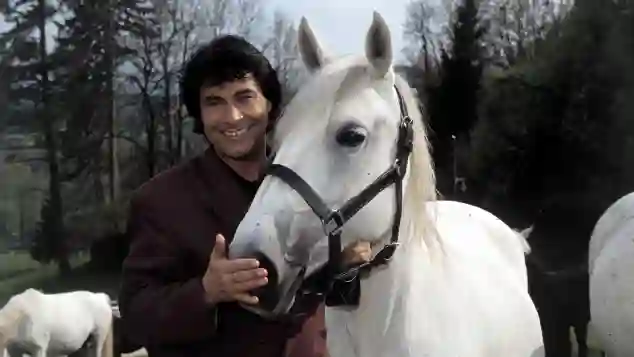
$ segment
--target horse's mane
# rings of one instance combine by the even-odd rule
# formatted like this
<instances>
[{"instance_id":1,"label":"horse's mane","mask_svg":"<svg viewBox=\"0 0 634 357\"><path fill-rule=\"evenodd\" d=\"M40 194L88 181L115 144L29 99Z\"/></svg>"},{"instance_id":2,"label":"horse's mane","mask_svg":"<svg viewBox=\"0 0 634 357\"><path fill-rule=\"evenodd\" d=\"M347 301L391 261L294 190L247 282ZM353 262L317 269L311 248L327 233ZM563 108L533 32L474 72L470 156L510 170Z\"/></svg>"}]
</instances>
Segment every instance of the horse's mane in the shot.
<instances>
[{"instance_id":1,"label":"horse's mane","mask_svg":"<svg viewBox=\"0 0 634 357\"><path fill-rule=\"evenodd\" d=\"M314 120L321 118L330 118L335 104L349 92L363 79L367 80L371 72L368 70L370 65L364 56L346 56L331 62L311 76L290 102L277 122L273 137L273 151L277 151L281 143L290 132L296 130L303 131L308 126L313 130L321 130L328 124L328 120ZM418 101L413 90L402 76L393 72L396 86L403 97L410 116L414 123L414 146L409 165L409 178L405 194L402 232L409 232L403 236L422 238L427 245L435 243L437 236L426 203L437 199L435 176L423 118ZM308 111L312 115L305 115Z\"/></svg>"},{"instance_id":2,"label":"horse's mane","mask_svg":"<svg viewBox=\"0 0 634 357\"><path fill-rule=\"evenodd\" d=\"M414 91L400 74L395 73L395 83L405 102L408 112L414 123L414 141L413 150L410 160L408 185L404 197L404 211L403 224L408 225L411 233L410 237L416 237L424 240L427 246L437 243L438 238L431 211L429 212L427 203L437 200L436 181L429 143L425 128L425 122L419 104Z\"/></svg>"}]
</instances>

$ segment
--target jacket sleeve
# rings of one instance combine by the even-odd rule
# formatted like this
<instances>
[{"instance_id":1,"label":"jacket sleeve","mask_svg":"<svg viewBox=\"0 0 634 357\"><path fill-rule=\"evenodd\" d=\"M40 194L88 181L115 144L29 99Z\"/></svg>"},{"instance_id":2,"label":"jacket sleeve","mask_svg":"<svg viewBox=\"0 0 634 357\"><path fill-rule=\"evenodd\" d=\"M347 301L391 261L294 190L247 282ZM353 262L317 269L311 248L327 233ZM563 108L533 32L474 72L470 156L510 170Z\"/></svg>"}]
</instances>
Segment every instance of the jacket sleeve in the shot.
<instances>
[{"instance_id":1,"label":"jacket sleeve","mask_svg":"<svg viewBox=\"0 0 634 357\"><path fill-rule=\"evenodd\" d=\"M130 250L123 264L119 302L121 311L123 328L131 342L147 346L171 344L188 344L207 339L215 333L217 318L217 311L205 302L201 276L182 282L177 278L178 272L182 270L184 256L177 247L152 213L154 209L136 198L131 203L130 215L127 228L127 234L130 241Z\"/></svg>"}]
</instances>

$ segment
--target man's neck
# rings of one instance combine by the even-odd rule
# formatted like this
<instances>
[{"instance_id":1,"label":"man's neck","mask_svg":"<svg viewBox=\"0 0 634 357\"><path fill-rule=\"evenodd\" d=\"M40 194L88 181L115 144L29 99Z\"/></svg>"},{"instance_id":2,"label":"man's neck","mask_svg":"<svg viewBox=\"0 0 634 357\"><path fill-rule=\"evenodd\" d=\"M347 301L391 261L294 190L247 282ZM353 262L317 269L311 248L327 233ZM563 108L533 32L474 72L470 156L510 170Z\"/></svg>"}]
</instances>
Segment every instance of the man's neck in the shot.
<instances>
[{"instance_id":1,"label":"man's neck","mask_svg":"<svg viewBox=\"0 0 634 357\"><path fill-rule=\"evenodd\" d=\"M264 151L255 158L246 160L237 160L227 157L223 155L219 155L220 159L224 162L240 176L246 180L254 182L259 179L262 169L266 162L266 155Z\"/></svg>"}]
</instances>

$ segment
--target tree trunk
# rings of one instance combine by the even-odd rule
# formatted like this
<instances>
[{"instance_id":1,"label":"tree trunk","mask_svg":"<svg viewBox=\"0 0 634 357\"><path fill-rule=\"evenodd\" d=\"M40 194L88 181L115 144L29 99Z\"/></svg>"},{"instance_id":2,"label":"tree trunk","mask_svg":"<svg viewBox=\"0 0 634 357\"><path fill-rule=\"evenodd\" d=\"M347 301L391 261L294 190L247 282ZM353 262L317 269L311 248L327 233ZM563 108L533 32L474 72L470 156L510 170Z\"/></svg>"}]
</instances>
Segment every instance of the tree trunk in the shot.
<instances>
[{"instance_id":1,"label":"tree trunk","mask_svg":"<svg viewBox=\"0 0 634 357\"><path fill-rule=\"evenodd\" d=\"M60 265L65 263L69 268L67 251L64 247L65 234L63 209L61 193L61 185L58 158L57 154L58 150L56 126L54 121L55 115L50 115L49 100L49 96L50 84L48 74L48 58L46 50L47 43L46 22L46 0L38 0L39 11L38 28L40 34L39 43L40 71L41 78L40 89L41 101L39 111L40 120L42 120L47 154L47 160L49 171L49 196L51 211L50 217L51 221L51 228L50 235L46 238L52 240L53 257Z\"/></svg>"},{"instance_id":2,"label":"tree trunk","mask_svg":"<svg viewBox=\"0 0 634 357\"><path fill-rule=\"evenodd\" d=\"M112 202L116 201L118 194L118 167L117 162L116 133L114 93L114 68L115 48L114 44L115 26L115 15L112 11L112 1L109 1L108 11L107 12L105 41L107 41L104 59L107 63L107 77L106 81L107 111L108 128L109 132L108 139L108 144L109 188L108 186L109 201Z\"/></svg>"},{"instance_id":3,"label":"tree trunk","mask_svg":"<svg viewBox=\"0 0 634 357\"><path fill-rule=\"evenodd\" d=\"M167 153L170 166L172 166L176 163L176 159L173 135L173 125L171 89L171 77L168 61L171 48L171 43L164 44L164 52L162 55L162 63L164 78L164 101L165 129Z\"/></svg>"}]
</instances>

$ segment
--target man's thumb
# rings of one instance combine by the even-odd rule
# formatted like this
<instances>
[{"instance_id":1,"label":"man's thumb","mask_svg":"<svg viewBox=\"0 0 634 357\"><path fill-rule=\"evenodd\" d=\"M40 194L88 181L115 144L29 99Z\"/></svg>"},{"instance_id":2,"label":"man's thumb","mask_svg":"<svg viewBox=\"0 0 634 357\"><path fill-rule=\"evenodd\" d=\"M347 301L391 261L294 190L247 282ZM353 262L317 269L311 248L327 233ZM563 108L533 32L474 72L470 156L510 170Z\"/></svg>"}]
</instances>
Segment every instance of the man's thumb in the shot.
<instances>
[{"instance_id":1,"label":"man's thumb","mask_svg":"<svg viewBox=\"0 0 634 357\"><path fill-rule=\"evenodd\" d=\"M211 259L219 259L226 258L226 245L224 237L220 234L217 234L216 237L215 244L213 250L211 254Z\"/></svg>"}]
</instances>

